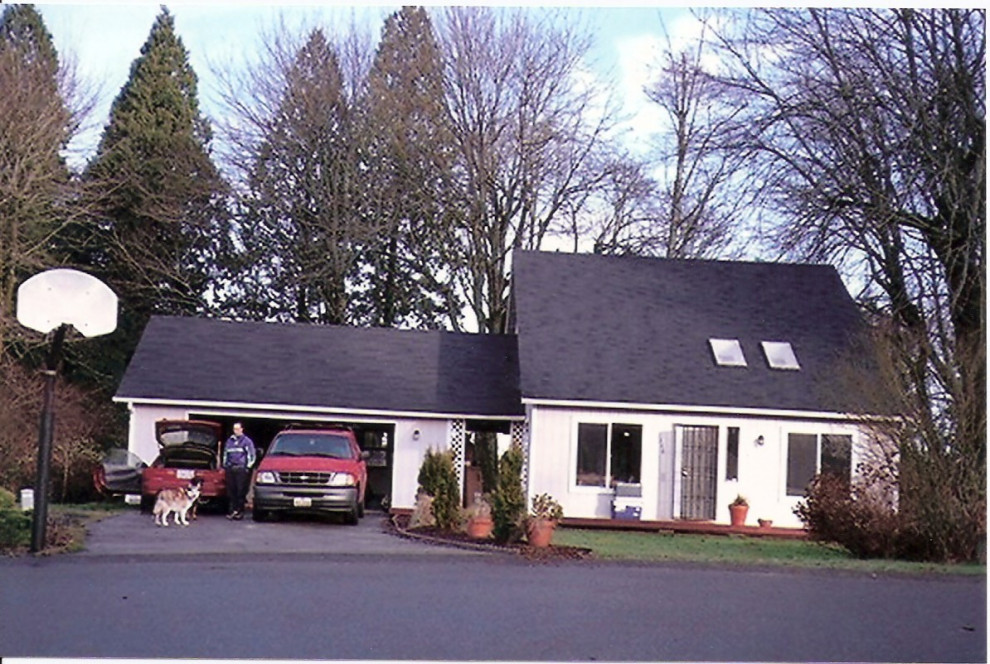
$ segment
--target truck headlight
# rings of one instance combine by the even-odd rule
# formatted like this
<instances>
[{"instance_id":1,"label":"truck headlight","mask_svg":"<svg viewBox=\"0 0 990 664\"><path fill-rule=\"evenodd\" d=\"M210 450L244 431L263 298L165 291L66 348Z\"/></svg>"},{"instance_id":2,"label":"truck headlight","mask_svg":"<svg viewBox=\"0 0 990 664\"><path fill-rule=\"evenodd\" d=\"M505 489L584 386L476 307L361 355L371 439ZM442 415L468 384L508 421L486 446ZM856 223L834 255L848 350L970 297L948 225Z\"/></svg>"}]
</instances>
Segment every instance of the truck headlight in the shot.
<instances>
[{"instance_id":1,"label":"truck headlight","mask_svg":"<svg viewBox=\"0 0 990 664\"><path fill-rule=\"evenodd\" d=\"M353 474L345 472L337 472L332 475L329 482L331 486L354 486L356 483L356 479Z\"/></svg>"},{"instance_id":2,"label":"truck headlight","mask_svg":"<svg viewBox=\"0 0 990 664\"><path fill-rule=\"evenodd\" d=\"M261 484L274 484L276 481L274 472L269 471L265 471L263 472L259 472L256 477L256 483Z\"/></svg>"}]
</instances>

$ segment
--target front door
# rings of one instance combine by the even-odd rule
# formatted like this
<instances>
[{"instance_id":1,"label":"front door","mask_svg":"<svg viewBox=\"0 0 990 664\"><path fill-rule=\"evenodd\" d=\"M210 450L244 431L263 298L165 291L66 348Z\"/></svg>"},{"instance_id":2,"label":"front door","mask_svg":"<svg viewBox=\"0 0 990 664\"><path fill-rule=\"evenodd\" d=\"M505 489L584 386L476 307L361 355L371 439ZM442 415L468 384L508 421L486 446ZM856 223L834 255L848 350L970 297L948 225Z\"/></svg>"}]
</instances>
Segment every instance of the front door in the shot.
<instances>
[{"instance_id":1,"label":"front door","mask_svg":"<svg viewBox=\"0 0 990 664\"><path fill-rule=\"evenodd\" d=\"M717 474L718 426L680 426L681 437L681 484L680 515L682 519L705 520L714 520L716 509L715 499Z\"/></svg>"}]
</instances>

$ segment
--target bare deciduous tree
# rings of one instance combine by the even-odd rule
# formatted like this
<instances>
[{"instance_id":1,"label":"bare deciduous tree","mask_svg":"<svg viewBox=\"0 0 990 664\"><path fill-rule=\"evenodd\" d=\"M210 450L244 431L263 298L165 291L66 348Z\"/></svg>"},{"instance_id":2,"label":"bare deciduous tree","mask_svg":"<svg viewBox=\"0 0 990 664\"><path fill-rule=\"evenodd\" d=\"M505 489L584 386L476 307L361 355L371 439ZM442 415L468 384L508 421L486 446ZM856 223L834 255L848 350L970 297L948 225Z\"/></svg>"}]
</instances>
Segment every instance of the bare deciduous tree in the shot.
<instances>
[{"instance_id":1,"label":"bare deciduous tree","mask_svg":"<svg viewBox=\"0 0 990 664\"><path fill-rule=\"evenodd\" d=\"M16 290L21 281L64 260L54 248L56 238L70 220L80 213L80 206L75 205L75 183L61 153L92 106L92 97L85 95L72 67L60 62L39 14L31 5L14 5L6 8L0 16L0 125L0 287L0 353L7 352L7 341L17 328L13 319Z\"/></svg>"},{"instance_id":2,"label":"bare deciduous tree","mask_svg":"<svg viewBox=\"0 0 990 664\"><path fill-rule=\"evenodd\" d=\"M589 36L553 16L487 8L448 8L439 24L445 60L446 99L459 155L457 170L459 197L455 203L460 225L454 277L481 332L505 331L509 252L514 248L539 249L558 223L566 227L564 207L582 197L600 176L585 167L590 157L605 140L612 123L610 108L601 104L602 96L581 78L582 59L589 47Z\"/></svg>"},{"instance_id":3,"label":"bare deciduous tree","mask_svg":"<svg viewBox=\"0 0 990 664\"><path fill-rule=\"evenodd\" d=\"M776 240L785 251L802 258L831 261L859 274L865 285L860 298L872 312L885 338L897 410L907 424L901 431L905 487L901 501L939 546L979 539L985 531L986 489L986 281L984 260L986 225L985 80L985 14L984 10L777 10L752 14L740 34L721 36L734 71L725 81L746 95L749 103L736 140L753 155L749 165L766 202L781 221ZM942 552L942 556L974 555L974 547Z\"/></svg>"},{"instance_id":4,"label":"bare deciduous tree","mask_svg":"<svg viewBox=\"0 0 990 664\"><path fill-rule=\"evenodd\" d=\"M746 246L745 218L747 198L740 185L742 171L747 163L745 151L733 149L730 133L744 104L738 95L704 67L704 60L709 51L707 27L702 20L702 32L692 47L677 51L665 29L667 45L661 56L656 80L646 91L648 96L664 113L669 126L659 137L657 164L660 170L662 213L658 217L656 231L664 256L675 258L701 258L728 257L730 245L737 254Z\"/></svg>"}]
</instances>

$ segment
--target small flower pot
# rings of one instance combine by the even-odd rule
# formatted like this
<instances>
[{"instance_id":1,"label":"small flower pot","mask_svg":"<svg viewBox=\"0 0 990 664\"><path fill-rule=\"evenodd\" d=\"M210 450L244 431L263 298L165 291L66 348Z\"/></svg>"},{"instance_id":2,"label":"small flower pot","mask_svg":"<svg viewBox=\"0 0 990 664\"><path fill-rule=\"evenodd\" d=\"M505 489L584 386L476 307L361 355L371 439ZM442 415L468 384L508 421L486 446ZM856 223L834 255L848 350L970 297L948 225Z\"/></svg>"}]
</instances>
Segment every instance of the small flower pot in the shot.
<instances>
[{"instance_id":1,"label":"small flower pot","mask_svg":"<svg viewBox=\"0 0 990 664\"><path fill-rule=\"evenodd\" d=\"M544 519L530 519L527 523L527 540L530 545L534 547L543 548L549 547L551 542L556 523L552 521Z\"/></svg>"},{"instance_id":2,"label":"small flower pot","mask_svg":"<svg viewBox=\"0 0 990 664\"><path fill-rule=\"evenodd\" d=\"M740 527L744 526L748 512L749 506L747 505L729 505L730 515L730 522L732 527Z\"/></svg>"},{"instance_id":3,"label":"small flower pot","mask_svg":"<svg viewBox=\"0 0 990 664\"><path fill-rule=\"evenodd\" d=\"M478 539L486 539L491 537L493 530L493 520L489 517L484 517L478 516L469 519L467 525L467 533L471 538Z\"/></svg>"},{"instance_id":4,"label":"small flower pot","mask_svg":"<svg viewBox=\"0 0 990 664\"><path fill-rule=\"evenodd\" d=\"M773 520L769 519L758 519L758 523L760 528L768 529L772 527Z\"/></svg>"}]
</instances>

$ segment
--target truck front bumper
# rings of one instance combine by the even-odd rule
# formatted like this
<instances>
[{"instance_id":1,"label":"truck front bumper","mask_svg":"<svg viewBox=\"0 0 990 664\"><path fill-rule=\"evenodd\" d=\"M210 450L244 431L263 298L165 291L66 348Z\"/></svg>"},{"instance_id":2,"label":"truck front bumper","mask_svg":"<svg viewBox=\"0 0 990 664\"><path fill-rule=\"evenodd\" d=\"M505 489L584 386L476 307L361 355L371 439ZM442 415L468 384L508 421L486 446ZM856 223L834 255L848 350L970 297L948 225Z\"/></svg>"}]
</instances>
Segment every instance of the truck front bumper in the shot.
<instances>
[{"instance_id":1,"label":"truck front bumper","mask_svg":"<svg viewBox=\"0 0 990 664\"><path fill-rule=\"evenodd\" d=\"M350 512L358 510L358 498L357 487L305 487L255 484L254 489L254 498L253 505L255 510L274 511L305 511Z\"/></svg>"}]
</instances>

